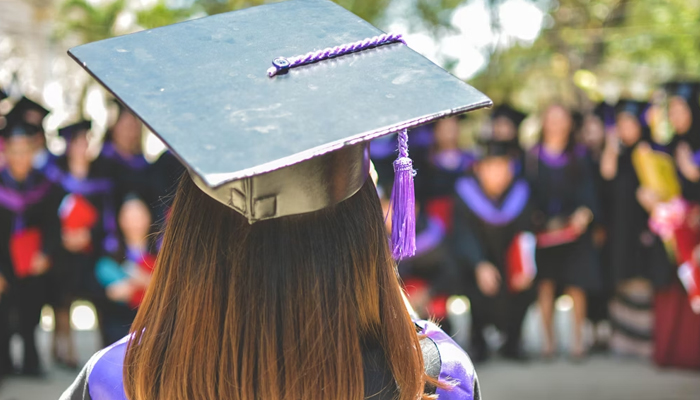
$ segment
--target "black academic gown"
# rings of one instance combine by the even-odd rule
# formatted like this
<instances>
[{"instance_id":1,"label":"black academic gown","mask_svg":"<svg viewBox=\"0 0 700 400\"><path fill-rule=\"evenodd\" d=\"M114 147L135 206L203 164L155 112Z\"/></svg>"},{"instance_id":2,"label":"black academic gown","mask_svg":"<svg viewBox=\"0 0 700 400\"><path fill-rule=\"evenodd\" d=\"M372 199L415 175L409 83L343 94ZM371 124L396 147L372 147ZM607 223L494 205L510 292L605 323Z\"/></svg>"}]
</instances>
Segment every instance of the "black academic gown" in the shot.
<instances>
[{"instance_id":1,"label":"black academic gown","mask_svg":"<svg viewBox=\"0 0 700 400\"><path fill-rule=\"evenodd\" d=\"M97 258L104 253L108 254L118 250L118 233L116 221L116 202L114 198L115 185L110 176L109 165L104 159L97 159L91 163L87 177L79 179L70 174L66 158L62 157L56 163L61 172L61 178L58 183L62 190L63 199L70 194L83 196L98 212L98 220L91 230L91 237L92 241L90 249L76 253L71 252L61 246L53 271L53 282L55 289L56 304L60 306L69 306L71 301L77 297L90 299L98 308L102 298L100 288L94 277L94 268Z\"/></svg>"},{"instance_id":2,"label":"black academic gown","mask_svg":"<svg viewBox=\"0 0 700 400\"><path fill-rule=\"evenodd\" d=\"M154 215L157 204L158 186L154 181L153 165L148 162L141 154L133 155L126 157L116 151L112 143L108 141L104 143L102 151L96 161L104 165L115 185L114 194L115 201L118 209L127 194L135 194L145 201Z\"/></svg>"},{"instance_id":3,"label":"black academic gown","mask_svg":"<svg viewBox=\"0 0 700 400\"><path fill-rule=\"evenodd\" d=\"M526 311L533 299L532 289L516 293L509 292L506 285L508 274L506 266L506 260L508 248L519 233L532 230L532 209L529 184L523 179L517 179L498 200L489 199L483 191L477 179L473 177L464 177L457 181L456 188L457 195L455 203L453 228L455 252L468 282L468 293L472 307L472 341L476 348L485 346L483 330L488 324L494 324L508 336L507 350L517 351L520 341L521 327ZM490 297L483 294L476 284L475 269L482 262L489 262L497 268L502 278L501 288L495 296Z\"/></svg>"},{"instance_id":4,"label":"black academic gown","mask_svg":"<svg viewBox=\"0 0 700 400\"><path fill-rule=\"evenodd\" d=\"M636 199L636 192L640 185L639 180L632 164L632 154L636 145L630 148L623 148L618 158L617 174L611 182L610 202L609 245L608 261L612 272L612 283L617 284L629 279L636 278L650 279L657 287L668 284L671 269L661 240L654 234L650 232L648 225L649 215Z\"/></svg>"},{"instance_id":5,"label":"black academic gown","mask_svg":"<svg viewBox=\"0 0 700 400\"><path fill-rule=\"evenodd\" d=\"M544 226L547 221L554 219L568 219L581 206L587 207L595 217L599 215L599 211L591 166L584 149L578 147L573 151L557 156L548 155L540 146L536 146L528 155L526 162L526 172L532 188L535 211L540 226ZM601 286L601 275L599 259L593 246L591 228L574 242L537 250L538 279L553 280L561 290L569 286L589 290L599 290Z\"/></svg>"},{"instance_id":6,"label":"black academic gown","mask_svg":"<svg viewBox=\"0 0 700 400\"><path fill-rule=\"evenodd\" d=\"M0 185L3 201L0 201L0 242L4 243L0 248L0 270L9 282L10 286L9 293L2 298L3 308L8 305L16 312L18 323L15 328L22 338L24 345L24 355L23 370L27 373L39 373L39 360L34 338L34 330L40 319L41 309L48 299L49 272L38 276L18 277L15 273L16 267L13 262L8 244L12 238L24 229L38 229L41 234L41 249L51 260L55 260L60 248L60 229L57 212L61 197L60 190L35 169L24 182L16 182L6 169L0 172ZM8 320L0 321L0 325L9 326ZM7 344L3 342L0 346L5 349Z\"/></svg>"}]
</instances>

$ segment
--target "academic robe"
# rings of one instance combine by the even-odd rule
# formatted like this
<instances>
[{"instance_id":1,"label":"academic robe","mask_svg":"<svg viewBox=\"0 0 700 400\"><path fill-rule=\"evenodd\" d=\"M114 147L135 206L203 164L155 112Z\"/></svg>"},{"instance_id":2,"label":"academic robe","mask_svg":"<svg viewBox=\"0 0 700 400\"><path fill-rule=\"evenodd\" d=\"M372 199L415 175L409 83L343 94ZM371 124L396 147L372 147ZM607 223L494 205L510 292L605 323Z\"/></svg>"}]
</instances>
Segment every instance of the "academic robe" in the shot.
<instances>
[{"instance_id":1,"label":"academic robe","mask_svg":"<svg viewBox=\"0 0 700 400\"><path fill-rule=\"evenodd\" d=\"M533 299L532 289L512 294L508 289L507 282L509 275L507 264L507 256L508 250L518 234L532 230L532 206L530 196L530 187L525 179L516 179L500 198L495 200L488 197L475 177L463 177L457 181L453 228L455 252L467 278L468 292L472 307L472 341L476 347L485 347L483 329L490 324L494 324L507 335L507 351L516 352L520 344L521 327L526 311ZM476 284L475 270L481 262L489 262L497 268L502 278L501 288L495 296L485 296Z\"/></svg>"},{"instance_id":2,"label":"academic robe","mask_svg":"<svg viewBox=\"0 0 700 400\"><path fill-rule=\"evenodd\" d=\"M61 198L59 189L54 185L40 172L33 170L24 182L18 182L10 175L9 170L5 169L0 172L0 243L4 244L0 249L0 271L9 282L9 292L0 300L4 303L9 302L10 307L15 308L19 317L17 330L24 342L24 358L23 367L25 373L37 373L39 369L39 360L34 338L34 330L40 318L41 307L47 302L49 272L36 276L17 276L21 268L15 261L20 262L13 254L8 244L12 242L19 243L18 239L31 231L39 232L40 240L32 240L23 244L32 248L38 246L37 250L43 252L50 260L54 260L60 248L60 229L57 212L58 206ZM0 321L0 325L8 326L8 321ZM6 344L0 342L0 347L6 348ZM22 253L21 249L17 249L17 254Z\"/></svg>"},{"instance_id":3,"label":"academic robe","mask_svg":"<svg viewBox=\"0 0 700 400\"><path fill-rule=\"evenodd\" d=\"M421 181L420 185L422 192L422 196L417 199L425 203L425 207L428 213L441 219L450 232L452 228L452 219L454 190L456 181L466 173L472 166L475 160L474 156L470 152L459 150L452 150L432 153L428 160L428 164L419 177Z\"/></svg>"},{"instance_id":4,"label":"academic robe","mask_svg":"<svg viewBox=\"0 0 700 400\"><path fill-rule=\"evenodd\" d=\"M670 282L671 274L671 266L666 255L663 244L658 236L652 233L649 228L649 214L637 200L636 193L640 183L632 163L632 154L637 145L630 147L623 147L618 158L617 174L611 182L609 204L610 209L609 218L609 258L608 262L612 272L612 282L616 285L629 279L642 278L651 280L658 288Z\"/></svg>"},{"instance_id":5,"label":"academic robe","mask_svg":"<svg viewBox=\"0 0 700 400\"><path fill-rule=\"evenodd\" d=\"M104 164L109 172L109 177L114 183L114 197L118 209L127 194L132 193L138 195L149 207L154 215L157 202L158 185L154 181L153 166L140 154L126 157L119 153L111 142L107 141L104 144L97 161Z\"/></svg>"},{"instance_id":6,"label":"academic robe","mask_svg":"<svg viewBox=\"0 0 700 400\"><path fill-rule=\"evenodd\" d=\"M426 336L421 341L426 373L442 382L449 383L451 387L447 389L438 388L437 390L427 388L428 392L436 393L440 400L481 400L481 394L477 376L469 357L451 338L430 321L416 321L418 334ZM59 400L126 400L123 385L123 362L129 338L128 336L94 355L80 373L76 380L61 396ZM392 378L381 349L366 345L363 351L364 376L366 399L389 400L396 398L396 385Z\"/></svg>"},{"instance_id":7,"label":"academic robe","mask_svg":"<svg viewBox=\"0 0 700 400\"><path fill-rule=\"evenodd\" d=\"M539 220L535 222L544 227L545 223L554 219L566 220L580 207L586 207L593 213L594 219L599 213L591 165L583 148L577 147L572 151L557 155L549 154L541 145L537 145L529 153L526 162L526 172L531 185L535 210ZM591 228L577 239L569 243L546 248L538 248L537 257L538 275L539 279L553 280L561 289L571 286L587 290L598 290L601 286L601 277L600 264L592 242Z\"/></svg>"},{"instance_id":8,"label":"academic robe","mask_svg":"<svg viewBox=\"0 0 700 400\"><path fill-rule=\"evenodd\" d=\"M67 159L61 156L56 164L60 171L58 182L62 190L63 199L67 202L67 196L76 195L87 201L98 214L97 221L90 229L92 242L90 248L76 253L70 252L62 247L57 257L53 271L56 300L58 304L66 306L76 297L83 297L93 300L97 305L101 296L93 272L96 260L102 254L109 254L118 250L118 232L116 220L116 206L114 196L115 185L110 176L109 166L104 159L97 159L91 163L87 177L81 179L72 175L68 169Z\"/></svg>"}]
</instances>

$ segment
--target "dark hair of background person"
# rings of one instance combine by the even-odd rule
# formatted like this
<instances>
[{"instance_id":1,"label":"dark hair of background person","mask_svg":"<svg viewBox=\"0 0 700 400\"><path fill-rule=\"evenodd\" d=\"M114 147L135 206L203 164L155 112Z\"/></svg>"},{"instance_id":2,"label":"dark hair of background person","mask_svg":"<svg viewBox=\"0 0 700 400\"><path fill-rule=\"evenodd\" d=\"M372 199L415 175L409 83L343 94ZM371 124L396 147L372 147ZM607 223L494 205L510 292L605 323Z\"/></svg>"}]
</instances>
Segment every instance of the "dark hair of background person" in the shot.
<instances>
[{"instance_id":1,"label":"dark hair of background person","mask_svg":"<svg viewBox=\"0 0 700 400\"><path fill-rule=\"evenodd\" d=\"M256 399L276 400L281 399L361 399L365 398L362 349L366 346L380 346L400 393L397 398L403 400L420 398L427 380L418 335L405 306L389 247L377 192L370 178L354 196L336 205L317 212L262 221L250 225L244 217L206 195L185 175L179 185L151 284L131 329L133 336L126 353L124 367L125 390L129 400Z\"/></svg>"}]
</instances>

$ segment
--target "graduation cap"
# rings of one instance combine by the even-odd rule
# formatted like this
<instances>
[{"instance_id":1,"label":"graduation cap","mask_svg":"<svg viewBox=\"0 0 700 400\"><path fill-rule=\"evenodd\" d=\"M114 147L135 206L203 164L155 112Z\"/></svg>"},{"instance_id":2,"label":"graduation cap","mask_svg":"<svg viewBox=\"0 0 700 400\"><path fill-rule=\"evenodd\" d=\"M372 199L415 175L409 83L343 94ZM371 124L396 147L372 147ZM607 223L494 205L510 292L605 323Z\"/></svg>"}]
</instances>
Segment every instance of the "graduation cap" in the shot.
<instances>
[{"instance_id":1,"label":"graduation cap","mask_svg":"<svg viewBox=\"0 0 700 400\"><path fill-rule=\"evenodd\" d=\"M1 88L0 89L0 101L6 99L8 97L5 91Z\"/></svg>"},{"instance_id":2,"label":"graduation cap","mask_svg":"<svg viewBox=\"0 0 700 400\"><path fill-rule=\"evenodd\" d=\"M628 99L622 99L618 101L615 107L615 114L616 116L622 113L626 113L631 115L638 119L638 120L642 126L647 126L646 113L649 108L649 103L641 101L632 100Z\"/></svg>"},{"instance_id":3,"label":"graduation cap","mask_svg":"<svg viewBox=\"0 0 700 400\"><path fill-rule=\"evenodd\" d=\"M492 139L485 139L477 142L476 155L479 161L491 157L517 157L518 150L517 144L515 144L511 141L503 141Z\"/></svg>"},{"instance_id":4,"label":"graduation cap","mask_svg":"<svg viewBox=\"0 0 700 400\"><path fill-rule=\"evenodd\" d=\"M15 121L20 121L35 126L40 130L42 129L43 119L51 112L38 103L24 96L14 105L14 106L10 112L6 116L9 125L10 124Z\"/></svg>"},{"instance_id":5,"label":"graduation cap","mask_svg":"<svg viewBox=\"0 0 700 400\"><path fill-rule=\"evenodd\" d=\"M682 98L689 104L697 104L700 100L700 82L678 81L676 82L670 82L664 85L664 89L669 96L677 96Z\"/></svg>"},{"instance_id":6,"label":"graduation cap","mask_svg":"<svg viewBox=\"0 0 700 400\"><path fill-rule=\"evenodd\" d=\"M73 136L83 131L87 132L91 129L92 123L90 120L84 120L58 129L58 135L64 138L68 143L72 138Z\"/></svg>"},{"instance_id":7,"label":"graduation cap","mask_svg":"<svg viewBox=\"0 0 700 400\"><path fill-rule=\"evenodd\" d=\"M500 117L504 117L511 121L517 130L522 122L524 121L527 116L526 114L521 112L506 104L503 104L493 108L491 115L491 119L494 120Z\"/></svg>"},{"instance_id":8,"label":"graduation cap","mask_svg":"<svg viewBox=\"0 0 700 400\"><path fill-rule=\"evenodd\" d=\"M595 106L593 110L593 114L601 120L606 128L612 128L615 124L615 107L611 105L606 102L600 102Z\"/></svg>"},{"instance_id":9,"label":"graduation cap","mask_svg":"<svg viewBox=\"0 0 700 400\"><path fill-rule=\"evenodd\" d=\"M414 233L412 186L413 171L406 146L406 130L441 118L492 105L487 97L404 45L400 36L386 34L329 0L291 0L203 18L84 45L69 50L69 54L149 127L187 167L194 182L207 194L245 216L251 222L316 211L347 199L360 189L369 174L368 144L371 139L399 132L399 157L395 163L394 208L394 256L409 254Z\"/></svg>"},{"instance_id":10,"label":"graduation cap","mask_svg":"<svg viewBox=\"0 0 700 400\"><path fill-rule=\"evenodd\" d=\"M0 131L0 135L3 139L7 140L14 137L32 137L40 132L40 128L22 121L10 120L8 119L5 127Z\"/></svg>"}]
</instances>

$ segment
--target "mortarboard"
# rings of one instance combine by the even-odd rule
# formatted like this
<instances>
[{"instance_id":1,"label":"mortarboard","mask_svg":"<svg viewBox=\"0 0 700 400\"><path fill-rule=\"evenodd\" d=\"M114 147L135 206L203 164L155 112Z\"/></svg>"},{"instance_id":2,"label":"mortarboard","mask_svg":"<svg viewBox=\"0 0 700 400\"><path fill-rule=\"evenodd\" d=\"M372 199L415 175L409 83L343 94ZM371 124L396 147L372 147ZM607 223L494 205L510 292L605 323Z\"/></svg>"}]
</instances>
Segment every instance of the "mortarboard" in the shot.
<instances>
[{"instance_id":1,"label":"mortarboard","mask_svg":"<svg viewBox=\"0 0 700 400\"><path fill-rule=\"evenodd\" d=\"M0 132L0 137L7 140L13 137L27 136L28 137L34 136L40 132L39 128L33 125L20 121L12 120L8 119L7 124Z\"/></svg>"},{"instance_id":2,"label":"mortarboard","mask_svg":"<svg viewBox=\"0 0 700 400\"><path fill-rule=\"evenodd\" d=\"M517 130L522 122L524 121L527 115L517 110L506 104L502 104L494 108L491 113L491 119L494 120L499 117L504 117L511 121Z\"/></svg>"},{"instance_id":3,"label":"mortarboard","mask_svg":"<svg viewBox=\"0 0 700 400\"><path fill-rule=\"evenodd\" d=\"M491 157L517 157L519 149L517 145L511 141L503 141L492 139L485 139L478 142L475 154L479 160Z\"/></svg>"},{"instance_id":4,"label":"mortarboard","mask_svg":"<svg viewBox=\"0 0 700 400\"><path fill-rule=\"evenodd\" d=\"M24 96L14 105L14 106L10 112L6 116L10 124L15 120L22 121L31 125L33 125L42 130L43 119L51 112L38 103ZM35 113L34 115L30 114L33 112Z\"/></svg>"},{"instance_id":5,"label":"mortarboard","mask_svg":"<svg viewBox=\"0 0 700 400\"><path fill-rule=\"evenodd\" d=\"M632 100L628 99L621 99L615 106L615 115L622 113L627 113L637 118L642 126L647 126L646 113L649 108L649 103L641 101Z\"/></svg>"},{"instance_id":6,"label":"mortarboard","mask_svg":"<svg viewBox=\"0 0 700 400\"><path fill-rule=\"evenodd\" d=\"M603 123L606 129L615 126L615 107L611 105L606 102L600 102L595 106L593 110L593 114L600 119Z\"/></svg>"},{"instance_id":7,"label":"mortarboard","mask_svg":"<svg viewBox=\"0 0 700 400\"><path fill-rule=\"evenodd\" d=\"M0 89L0 101L6 99L8 97L5 91L1 88Z\"/></svg>"},{"instance_id":8,"label":"mortarboard","mask_svg":"<svg viewBox=\"0 0 700 400\"><path fill-rule=\"evenodd\" d=\"M58 129L58 135L62 137L67 141L70 141L73 136L74 135L82 131L88 131L91 129L92 123L90 120L84 120Z\"/></svg>"},{"instance_id":9,"label":"mortarboard","mask_svg":"<svg viewBox=\"0 0 700 400\"><path fill-rule=\"evenodd\" d=\"M671 96L677 96L682 98L689 104L697 104L700 100L700 82L680 81L675 82L669 82L664 85L664 89L667 94Z\"/></svg>"},{"instance_id":10,"label":"mortarboard","mask_svg":"<svg viewBox=\"0 0 700 400\"><path fill-rule=\"evenodd\" d=\"M411 190L413 170L408 159L405 130L442 118L492 105L487 97L407 47L398 35L387 35L360 18L328 0L292 0L199 19L79 46L68 53L148 126L187 167L195 183L210 196L241 213L251 222L320 210L349 198L363 185L369 171L368 148L371 139L399 132L399 158L395 164L398 181L409 176ZM410 222L401 226L406 236L411 236ZM397 192L395 204L410 203Z\"/></svg>"}]
</instances>

